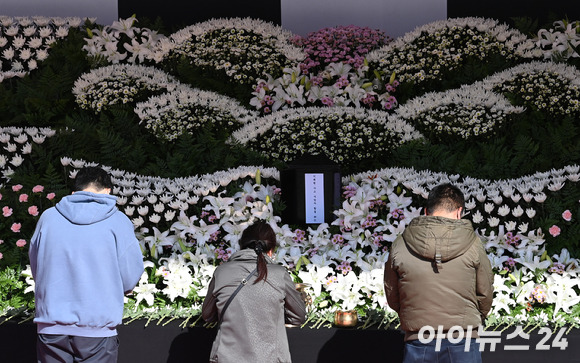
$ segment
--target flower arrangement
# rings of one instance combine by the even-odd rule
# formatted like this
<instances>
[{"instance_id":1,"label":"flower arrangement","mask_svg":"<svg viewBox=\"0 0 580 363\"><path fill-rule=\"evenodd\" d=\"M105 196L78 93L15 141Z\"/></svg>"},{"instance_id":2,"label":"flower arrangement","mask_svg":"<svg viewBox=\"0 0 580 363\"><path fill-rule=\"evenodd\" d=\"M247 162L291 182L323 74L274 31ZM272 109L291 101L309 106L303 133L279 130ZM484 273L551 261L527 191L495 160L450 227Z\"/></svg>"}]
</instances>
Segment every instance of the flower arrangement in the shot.
<instances>
[{"instance_id":1,"label":"flower arrangement","mask_svg":"<svg viewBox=\"0 0 580 363\"><path fill-rule=\"evenodd\" d=\"M292 34L265 22L251 19L232 18L234 19L214 19L185 28L173 34L170 38L173 45L162 47L161 56L172 58L185 57L193 66L225 75L231 81L238 84L252 84L258 79L270 74L278 76L282 68L291 65L291 62L304 59L305 55L302 51L288 43Z\"/></svg>"},{"instance_id":2,"label":"flower arrangement","mask_svg":"<svg viewBox=\"0 0 580 363\"><path fill-rule=\"evenodd\" d=\"M227 260L230 255L239 248L238 241L245 226L256 219L268 220L278 235L279 246L275 258L290 269L300 281L310 284L307 291L313 299L309 318L319 324L325 322L329 313L337 309L359 311L361 316L368 316L370 310L385 310L384 319L392 322L397 315L386 306L382 283L382 275L389 245L420 211L412 205L424 199L431 184L441 182L453 182L461 187L468 200L466 208L474 220L478 211L498 202L498 195L509 194L510 187L519 186L524 193L526 188L535 188L539 196L552 187L543 173L507 182L490 183L485 180L465 179L440 173L417 172L411 169L384 169L376 172L353 175L343 178L344 201L341 208L335 211L336 220L305 229L284 226L273 212L279 199L279 188L258 183L260 176L241 182L232 194L216 191L200 199L196 205L196 214L181 212L177 221L166 231L142 229L141 242L150 266L129 301L127 314L135 318L152 314L159 319L170 316L162 307L178 302L177 316L186 319L199 313L214 266ZM575 300L580 299L578 291L565 287L578 284L579 260L570 257L566 249L551 256L547 255L542 230L527 231L528 222L522 223L515 230L512 222L476 230L484 241L496 275L496 296L488 325L506 324L547 325L547 319L553 319L553 324L578 326L579 322L570 312ZM548 173L548 180L577 175L578 170L573 166ZM572 219L571 212L562 214L563 219ZM505 216L500 206L494 215Z\"/></svg>"},{"instance_id":3,"label":"flower arrangement","mask_svg":"<svg viewBox=\"0 0 580 363\"><path fill-rule=\"evenodd\" d=\"M563 64L551 62L540 62L536 61L519 65L488 77L483 80L484 87L507 96L516 104L521 104L534 110L544 112L557 117L568 115L577 117L580 111L580 72L577 68Z\"/></svg>"},{"instance_id":4,"label":"flower arrangement","mask_svg":"<svg viewBox=\"0 0 580 363\"><path fill-rule=\"evenodd\" d=\"M429 134L431 140L440 141L455 137L466 139L494 135L502 125L509 119L510 115L522 113L525 108L513 106L505 97L476 85L471 85L442 92L433 92L412 99L396 110L396 114L400 116L425 134Z\"/></svg>"},{"instance_id":5,"label":"flower arrangement","mask_svg":"<svg viewBox=\"0 0 580 363\"><path fill-rule=\"evenodd\" d=\"M50 47L56 40L66 38L70 27L79 27L83 20L78 18L16 17L0 16L0 57L5 61L0 61L0 83L4 78L22 77L38 67L38 63L46 59L49 55L49 51ZM94 21L87 19L88 23Z\"/></svg>"},{"instance_id":6,"label":"flower arrangement","mask_svg":"<svg viewBox=\"0 0 580 363\"><path fill-rule=\"evenodd\" d=\"M306 106L328 107L337 106L348 106L374 108L390 110L397 106L397 99L393 96L399 83L393 76L386 87L384 92L380 94L374 90L379 88L375 83L369 81L365 76L366 66L361 66L356 69L346 63L331 63L316 75L300 75L300 71L297 67L291 68L284 68L284 73L280 78L274 79L269 75L268 80L259 79L250 103L264 114L288 108Z\"/></svg>"},{"instance_id":7,"label":"flower arrangement","mask_svg":"<svg viewBox=\"0 0 580 363\"><path fill-rule=\"evenodd\" d=\"M89 37L85 39L87 44L83 47L93 64L100 65L124 63L137 64L142 64L147 61L158 62L162 60L155 56L159 54L158 50L161 40L166 38L155 31L147 28L139 28L134 25L138 21L135 16L126 19L120 19L112 24L100 28L86 29Z\"/></svg>"},{"instance_id":8,"label":"flower arrangement","mask_svg":"<svg viewBox=\"0 0 580 363\"><path fill-rule=\"evenodd\" d=\"M307 282L313 302L309 319L319 327L335 309L357 310L366 324L395 322L397 315L386 306L382 283L383 266L390 244L420 210L429 189L442 182L453 182L465 192L468 215L485 244L496 273L493 313L485 323L489 326L521 324L531 327L549 325L578 327L578 260L571 256L579 252L580 174L573 143L566 163L520 177L476 179L465 175L393 167L361 172L343 177L343 204L333 212L337 219L319 225L289 226L280 219L279 170L261 166L243 166L210 174L171 179L137 174L139 168L120 170L113 163L103 165L112 175L119 208L132 219L144 254L146 271L131 297L127 297L126 319L189 319L198 317L206 288L215 266L226 261L238 247L238 238L245 225L257 219L267 220L276 231L280 245L275 258L289 269L297 282ZM483 112L476 120L487 132L523 108L508 104L510 90L496 90L500 83L526 85L533 83L564 81L565 85L554 94L574 97L576 69L545 63L555 71L526 81L513 77L527 69L542 69L533 62L492 76L479 83L441 93L420 94L452 87L442 81L441 73L462 66L465 54L483 64L494 54L506 60L502 69L512 66L510 62L528 61L540 54L529 39L490 20L456 19L430 24L377 51L368 69L335 61L325 66L327 72L336 72L320 88L342 82L337 89L384 93L387 85L411 88L411 95L397 100L395 113L357 107L353 97L347 107L284 108L283 103L308 100L306 83L321 75L300 75L299 63L307 56L302 50L288 45L289 33L257 21L239 19L206 21L159 41L153 58L165 66L188 44L202 38L208 48L197 49L205 58L214 45L238 45L237 38L242 39L249 54L261 50L255 44L268 44L283 61L272 65L280 74L265 68L249 72L248 84L256 85L259 79L272 86L278 76L280 89L286 93L275 112L249 122L233 133L230 141L269 155L274 161L291 160L304 152L328 153L343 165L366 165L361 160L412 146L423 148L438 135L417 132L411 123L422 117L441 120L452 114L461 118L457 145L480 141L468 132L471 112ZM190 116L192 123L216 117L248 121L253 113L222 97L183 86L183 77L136 65L116 65L83 75L75 85L74 96L86 98L72 108L71 118L52 129L4 128L0 134L4 149L0 161L3 176L0 188L7 216L0 217L4 227L0 247L5 263L14 251L23 256L28 244L16 244L33 225L34 214L53 202L34 186L47 184L24 182L27 173L48 159L47 165L60 159L59 176L74 178L77 168L97 163L44 152L33 146L52 136L46 148L58 143L61 134L74 132L68 127L86 115L114 104L137 103L136 111L127 117L128 122L143 122L143 127L157 118L167 120L156 132L160 138L171 137L172 127L188 130ZM34 284L27 269L8 267L0 278L0 283L10 287L11 304L31 301ZM440 77L429 78L435 86L421 88L425 80L411 79L418 59L429 60ZM240 59L220 52L216 62L234 62L242 70L247 59L260 60L259 56ZM388 68L404 48L411 58L399 58L395 75ZM2 305L0 314L7 317L22 310ZM184 53L179 55L184 67L194 61ZM564 104L575 121L574 102ZM334 100L335 107L348 99L344 93ZM37 206L32 196L42 198L43 208ZM101 113L99 120L105 124L109 113ZM541 116L549 113L549 108L537 108ZM224 71L213 63L208 70ZM25 156L36 152L37 160ZM258 102L269 102L265 94ZM464 48L452 51L453 44ZM5 122L25 122L20 118ZM362 87L370 81L372 88ZM151 148L158 147L153 138Z\"/></svg>"},{"instance_id":9,"label":"flower arrangement","mask_svg":"<svg viewBox=\"0 0 580 363\"><path fill-rule=\"evenodd\" d=\"M95 69L83 75L75 81L74 87L72 91L75 96L77 104L84 109L90 109L98 113L112 105L121 104L134 103L141 99L145 99L150 95L164 91L171 91L179 87L180 83L175 78L156 68L136 65L132 65L118 64Z\"/></svg>"},{"instance_id":10,"label":"flower arrangement","mask_svg":"<svg viewBox=\"0 0 580 363\"><path fill-rule=\"evenodd\" d=\"M541 49L543 53L544 59L559 60L566 60L570 58L576 58L580 57L578 47L580 44L580 21L574 21L560 20L554 22L552 28L548 29L540 29L538 32L538 39L536 43Z\"/></svg>"},{"instance_id":11,"label":"flower arrangement","mask_svg":"<svg viewBox=\"0 0 580 363\"><path fill-rule=\"evenodd\" d=\"M2 174L1 180L6 182L10 180L10 176L14 173L13 167L15 168L20 166L28 155L32 153L32 144L41 144L45 141L47 137L51 137L55 135L55 131L49 128L39 128L29 127L25 128L15 127L0 127L0 144L6 144L3 147L4 152L0 156L0 170Z\"/></svg>"},{"instance_id":12,"label":"flower arrangement","mask_svg":"<svg viewBox=\"0 0 580 363\"><path fill-rule=\"evenodd\" d=\"M504 232L502 228L497 235L493 234L484 237L493 269L496 273L494 284L495 295L492 311L487 321L488 325L505 325L524 324L535 327L551 324L558 326L570 325L577 326L579 321L572 309L580 300L577 290L572 287L578 286L578 260L571 258L567 250L563 249L559 255L547 256L542 236L531 232L527 235L509 232Z\"/></svg>"},{"instance_id":13,"label":"flower arrangement","mask_svg":"<svg viewBox=\"0 0 580 363\"><path fill-rule=\"evenodd\" d=\"M266 179L279 177L278 169L248 166L243 166L210 174L181 178L172 179L150 176L145 176L113 168L105 165L100 165L111 174L114 185L112 193L118 196L117 205L132 221L136 228L155 228L159 230L172 225L177 219L182 211L186 212L203 197L241 179L254 178L257 173ZM75 177L77 169L87 166L94 166L99 165L83 160L74 160L63 156L60 161L70 177Z\"/></svg>"},{"instance_id":14,"label":"flower arrangement","mask_svg":"<svg viewBox=\"0 0 580 363\"><path fill-rule=\"evenodd\" d=\"M421 138L420 134L411 126L400 119L390 118L387 112L342 107L324 108L311 107L305 108L291 109L264 116L232 133L232 140L277 159L291 161L306 153L315 155L320 154L325 154L332 160L342 165L347 165L386 151L405 142Z\"/></svg>"},{"instance_id":15,"label":"flower arrangement","mask_svg":"<svg viewBox=\"0 0 580 363\"><path fill-rule=\"evenodd\" d=\"M300 63L300 68L303 74L316 74L318 70L324 69L327 65L338 62L347 64L357 69L364 65L364 57L367 53L384 45L393 40L386 36L383 31L352 25L326 28L310 33L305 37L295 35L290 41L297 46L303 48L308 57Z\"/></svg>"},{"instance_id":16,"label":"flower arrangement","mask_svg":"<svg viewBox=\"0 0 580 363\"><path fill-rule=\"evenodd\" d=\"M255 113L244 108L235 100L214 92L198 90L184 86L172 92L153 97L136 105L135 111L146 128L158 137L169 141L173 140L185 132L194 133L205 127L209 127L214 130L230 132L238 128L256 117Z\"/></svg>"},{"instance_id":17,"label":"flower arrangement","mask_svg":"<svg viewBox=\"0 0 580 363\"><path fill-rule=\"evenodd\" d=\"M44 186L40 185L36 185L31 188L18 184L10 186L2 196L0 200L2 207L2 217L0 221L0 225L3 229L12 233L2 239L0 245L0 266L23 266L27 260L27 246L33 233L39 215L47 208L55 204L56 193L52 192L46 192Z\"/></svg>"},{"instance_id":18,"label":"flower arrangement","mask_svg":"<svg viewBox=\"0 0 580 363\"><path fill-rule=\"evenodd\" d=\"M13 184L8 187L15 169L22 165L32 152L32 144L43 144L47 138L55 135L55 131L48 128L35 128L1 127L0 132L0 142L3 146L4 151L0 156L0 170L3 174L0 178L0 187L3 187L3 193L0 193L0 203L2 214L0 218L0 228L7 233L0 238L0 267L5 268L12 266L15 271L20 271L25 265L28 258L27 247L39 216L44 210L55 203L56 193L52 191L45 191L44 185L25 186L21 184Z\"/></svg>"},{"instance_id":19,"label":"flower arrangement","mask_svg":"<svg viewBox=\"0 0 580 363\"><path fill-rule=\"evenodd\" d=\"M371 70L377 70L380 77L387 77L395 73L400 83L411 83L416 87L430 81L443 81L445 77L462 66L468 59L472 58L484 62L494 55L500 55L507 64L523 59L531 59L540 55L540 51L535 47L534 42L521 33L491 19L473 18L457 18L432 23L422 26L375 51L370 52L367 57Z\"/></svg>"}]
</instances>

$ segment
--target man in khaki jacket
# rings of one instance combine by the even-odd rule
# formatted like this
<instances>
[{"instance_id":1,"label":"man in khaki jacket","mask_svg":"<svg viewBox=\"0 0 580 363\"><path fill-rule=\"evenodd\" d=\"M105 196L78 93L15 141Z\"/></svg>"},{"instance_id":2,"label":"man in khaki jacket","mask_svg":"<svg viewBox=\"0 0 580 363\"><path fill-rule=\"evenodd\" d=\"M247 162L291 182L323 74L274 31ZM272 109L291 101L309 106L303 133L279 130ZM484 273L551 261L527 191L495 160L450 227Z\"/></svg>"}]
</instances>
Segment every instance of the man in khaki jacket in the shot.
<instances>
[{"instance_id":1,"label":"man in khaki jacket","mask_svg":"<svg viewBox=\"0 0 580 363\"><path fill-rule=\"evenodd\" d=\"M443 184L434 188L429 194L424 216L420 216L412 220L404 232L393 243L388 260L385 266L384 284L388 305L399 314L402 328L405 332L405 344L404 363L430 361L438 361L435 357L452 356L454 361L466 363L481 362L481 354L476 340L478 328L490 310L493 297L493 272L482 243L475 233L470 221L461 219L465 203L463 193L456 187L450 184Z\"/></svg>"}]
</instances>

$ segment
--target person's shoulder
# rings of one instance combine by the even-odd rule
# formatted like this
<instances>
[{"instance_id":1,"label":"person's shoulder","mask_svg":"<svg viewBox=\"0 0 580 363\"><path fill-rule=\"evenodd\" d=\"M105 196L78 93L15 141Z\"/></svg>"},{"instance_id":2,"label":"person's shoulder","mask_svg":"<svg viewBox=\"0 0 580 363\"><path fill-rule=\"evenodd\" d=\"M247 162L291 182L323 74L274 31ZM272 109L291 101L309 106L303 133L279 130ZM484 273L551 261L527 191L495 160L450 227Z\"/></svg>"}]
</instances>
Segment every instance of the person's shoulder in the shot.
<instances>
[{"instance_id":1,"label":"person's shoulder","mask_svg":"<svg viewBox=\"0 0 580 363\"><path fill-rule=\"evenodd\" d=\"M273 274L279 276L283 276L286 274L288 274L288 269L284 266L280 264L274 263L270 263L266 266L268 266L268 272L269 274Z\"/></svg>"},{"instance_id":2,"label":"person's shoulder","mask_svg":"<svg viewBox=\"0 0 580 363\"><path fill-rule=\"evenodd\" d=\"M53 218L55 216L60 216L60 214L56 208L54 206L47 209L42 212L39 218L42 220L49 218Z\"/></svg>"},{"instance_id":3,"label":"person's shoulder","mask_svg":"<svg viewBox=\"0 0 580 363\"><path fill-rule=\"evenodd\" d=\"M280 263L272 262L273 263L268 263L267 265L269 269L283 271L287 271L287 268L281 264Z\"/></svg>"},{"instance_id":4,"label":"person's shoulder","mask_svg":"<svg viewBox=\"0 0 580 363\"><path fill-rule=\"evenodd\" d=\"M110 218L114 221L118 223L127 224L133 225L133 223L129 217L124 213L117 208L116 209L112 214Z\"/></svg>"}]
</instances>

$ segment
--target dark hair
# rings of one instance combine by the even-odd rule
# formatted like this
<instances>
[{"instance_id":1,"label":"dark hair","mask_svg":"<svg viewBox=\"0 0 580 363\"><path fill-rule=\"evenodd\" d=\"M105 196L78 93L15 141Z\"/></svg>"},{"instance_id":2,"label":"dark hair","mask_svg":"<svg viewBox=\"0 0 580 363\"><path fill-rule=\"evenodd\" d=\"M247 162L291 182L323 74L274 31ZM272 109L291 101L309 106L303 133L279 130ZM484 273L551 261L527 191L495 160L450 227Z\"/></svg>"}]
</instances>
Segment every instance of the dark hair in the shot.
<instances>
[{"instance_id":1,"label":"dark hair","mask_svg":"<svg viewBox=\"0 0 580 363\"><path fill-rule=\"evenodd\" d=\"M428 196L426 207L427 214L430 215L439 210L443 210L447 212L451 212L460 208L464 208L465 202L464 196L460 189L452 184L446 183L447 184L442 184L435 187L431 190Z\"/></svg>"},{"instance_id":2,"label":"dark hair","mask_svg":"<svg viewBox=\"0 0 580 363\"><path fill-rule=\"evenodd\" d=\"M74 191L81 191L86 189L89 187L93 187L98 190L106 189L107 188L112 189L113 185L110 175L103 169L99 167L85 167L77 171L74 183Z\"/></svg>"},{"instance_id":3,"label":"dark hair","mask_svg":"<svg viewBox=\"0 0 580 363\"><path fill-rule=\"evenodd\" d=\"M269 224L263 221L258 221L246 228L243 232L240 241L240 248L242 249L253 248L257 255L257 265L258 275L254 283L257 283L258 281L267 279L267 267L264 254L274 249L277 245L275 232Z\"/></svg>"}]
</instances>

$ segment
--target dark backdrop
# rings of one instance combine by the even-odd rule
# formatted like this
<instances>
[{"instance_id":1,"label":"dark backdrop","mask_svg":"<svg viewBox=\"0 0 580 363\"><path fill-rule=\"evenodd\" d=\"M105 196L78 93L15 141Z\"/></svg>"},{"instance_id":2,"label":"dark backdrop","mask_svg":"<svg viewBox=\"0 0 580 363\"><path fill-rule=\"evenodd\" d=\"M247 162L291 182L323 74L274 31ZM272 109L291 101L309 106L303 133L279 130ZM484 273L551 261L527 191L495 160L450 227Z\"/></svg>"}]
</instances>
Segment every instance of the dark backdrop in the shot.
<instances>
[{"instance_id":1,"label":"dark backdrop","mask_svg":"<svg viewBox=\"0 0 580 363\"><path fill-rule=\"evenodd\" d=\"M455 0L447 0L447 15L449 18L456 17L478 17L493 18L509 24L513 24L512 17L529 17L533 19L538 19L540 25L550 24L555 20L560 20L567 17L570 21L580 20L580 0L495 0L477 1Z\"/></svg>"},{"instance_id":2,"label":"dark backdrop","mask_svg":"<svg viewBox=\"0 0 580 363\"><path fill-rule=\"evenodd\" d=\"M126 18L136 14L138 19L145 17L153 21L159 17L168 30L175 30L180 29L186 26L214 18L243 17L249 17L259 19L279 25L281 25L281 0L208 0L204 1L164 0L159 1L151 0L118 0L118 9L120 18Z\"/></svg>"},{"instance_id":3,"label":"dark backdrop","mask_svg":"<svg viewBox=\"0 0 580 363\"><path fill-rule=\"evenodd\" d=\"M204 21L212 18L235 17L251 17L281 25L281 0L209 0L205 1L169 0L156 1L152 0L118 0L119 17L126 18L134 14L139 18L145 17L153 21L159 17L168 30L173 31L195 23ZM570 20L580 20L580 0L491 0L481 1L447 0L447 17L479 17L494 18L513 25L512 17L528 17L539 20L539 25L544 25L567 17Z\"/></svg>"}]
</instances>

